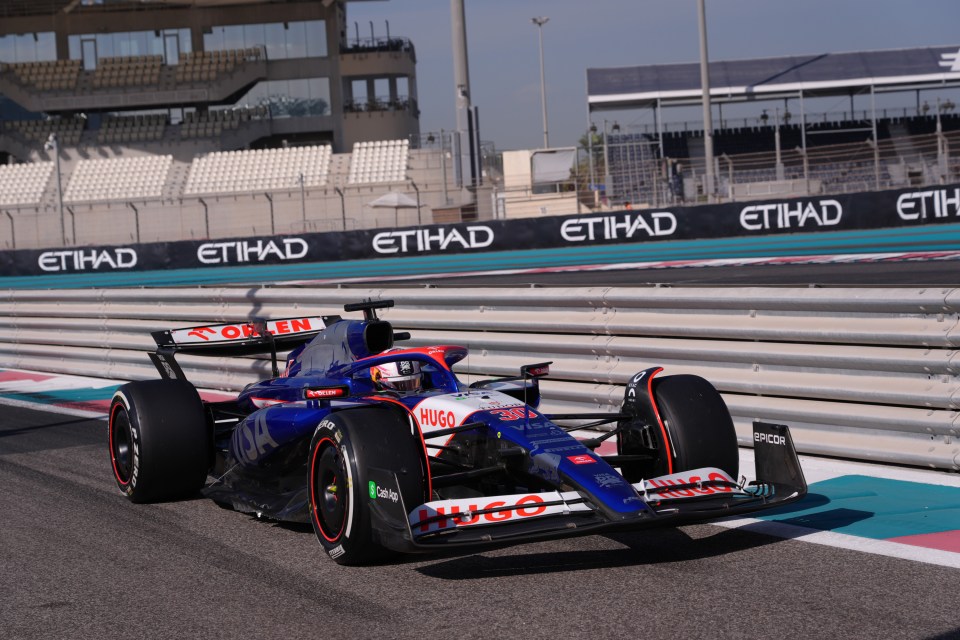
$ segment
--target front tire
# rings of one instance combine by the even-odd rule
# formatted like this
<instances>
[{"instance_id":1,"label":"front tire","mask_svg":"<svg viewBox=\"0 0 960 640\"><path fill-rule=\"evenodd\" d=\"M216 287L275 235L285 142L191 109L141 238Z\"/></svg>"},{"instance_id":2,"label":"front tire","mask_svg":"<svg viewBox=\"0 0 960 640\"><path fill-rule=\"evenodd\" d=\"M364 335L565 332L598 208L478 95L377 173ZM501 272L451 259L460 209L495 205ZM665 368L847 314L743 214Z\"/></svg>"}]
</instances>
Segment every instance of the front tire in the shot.
<instances>
[{"instance_id":1,"label":"front tire","mask_svg":"<svg viewBox=\"0 0 960 640\"><path fill-rule=\"evenodd\" d=\"M705 467L717 467L736 479L739 468L739 453L733 421L721 396L708 380L692 375L675 375L653 379L650 387L653 406L640 417L633 418L618 425L623 430L618 439L618 454L648 456L650 460L623 462L620 473L630 482Z\"/></svg>"},{"instance_id":2,"label":"front tire","mask_svg":"<svg viewBox=\"0 0 960 640\"><path fill-rule=\"evenodd\" d=\"M673 456L673 473L704 467L717 467L736 480L739 470L739 452L734 425L728 409L719 392L705 379L692 375L675 375L653 380L654 396L661 418L668 433ZM668 473L665 464L659 472Z\"/></svg>"},{"instance_id":3,"label":"front tire","mask_svg":"<svg viewBox=\"0 0 960 640\"><path fill-rule=\"evenodd\" d=\"M211 444L203 404L195 388L185 381L164 379L133 382L123 385L115 392L109 412L108 443L114 478L121 492L134 503L164 501L194 495L203 487L210 464Z\"/></svg>"},{"instance_id":4,"label":"front tire","mask_svg":"<svg viewBox=\"0 0 960 640\"><path fill-rule=\"evenodd\" d=\"M408 509L427 501L426 460L422 442L407 416L385 407L365 407L331 414L317 427L311 443L308 478L310 518L317 538L329 556L341 565L360 565L382 560L392 555L374 525L371 504L375 498L375 482L370 479L369 470L372 466L396 474L403 503Z\"/></svg>"}]
</instances>

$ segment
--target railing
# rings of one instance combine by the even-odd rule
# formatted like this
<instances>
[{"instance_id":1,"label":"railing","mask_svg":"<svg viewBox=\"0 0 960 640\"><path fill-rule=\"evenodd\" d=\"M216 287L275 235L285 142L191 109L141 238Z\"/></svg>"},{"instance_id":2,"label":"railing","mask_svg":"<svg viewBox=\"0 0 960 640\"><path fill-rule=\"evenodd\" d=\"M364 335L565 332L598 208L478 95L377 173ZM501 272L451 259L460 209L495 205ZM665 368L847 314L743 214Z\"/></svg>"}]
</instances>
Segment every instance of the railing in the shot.
<instances>
[{"instance_id":1,"label":"railing","mask_svg":"<svg viewBox=\"0 0 960 640\"><path fill-rule=\"evenodd\" d=\"M457 367L462 379L515 374L521 364L552 360L551 377L542 383L546 411L615 410L622 400L623 385L635 372L654 365L665 366L665 375L690 372L707 378L721 391L733 415L741 443L748 444L753 419L789 423L801 452L956 470L960 467L960 356L960 289L669 288L311 289L283 287L181 289L5 291L0 314L0 366L125 380L157 377L145 353L154 348L149 331L208 322L242 322L256 316L278 317L343 313L342 304L368 298L394 298L397 306L381 314L399 329L413 332L412 345L452 343L470 347L471 355ZM198 386L236 391L255 379L270 375L264 359L179 357L188 376Z\"/></svg>"}]
</instances>

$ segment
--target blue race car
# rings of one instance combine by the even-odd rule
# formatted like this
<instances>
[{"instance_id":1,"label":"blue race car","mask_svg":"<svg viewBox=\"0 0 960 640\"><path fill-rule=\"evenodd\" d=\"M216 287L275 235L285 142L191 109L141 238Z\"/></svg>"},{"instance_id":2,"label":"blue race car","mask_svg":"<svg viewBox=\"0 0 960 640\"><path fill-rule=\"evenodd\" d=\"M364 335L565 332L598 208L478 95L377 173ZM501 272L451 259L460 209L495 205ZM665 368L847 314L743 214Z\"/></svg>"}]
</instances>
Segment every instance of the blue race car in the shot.
<instances>
[{"instance_id":1,"label":"blue race car","mask_svg":"<svg viewBox=\"0 0 960 640\"><path fill-rule=\"evenodd\" d=\"M377 316L376 309L394 306L390 300L345 304L345 312L363 312L363 320L328 316L200 326L153 333L158 349L150 355L163 379L126 383L114 394L109 415L109 447L115 481L132 503L163 501L202 494L237 510L281 521L310 522L322 547L338 564L351 565L380 561L396 552L422 552L493 546L608 531L697 522L779 506L804 496L807 486L787 426L755 422L756 481L739 480L738 447L732 419L719 393L704 378L688 375L659 376L660 367L638 372L627 384L619 413L549 414L539 411L540 383L551 363L527 364L513 377L462 384L451 367L467 355L466 348L446 345L399 350L394 343L411 337ZM177 353L219 355L270 353L273 376L247 386L234 401L204 402L175 359ZM605 425L609 428L594 438L576 439L570 432ZM285 372L279 373L276 353L289 350ZM617 448L604 456L597 452L613 437Z\"/></svg>"}]
</instances>

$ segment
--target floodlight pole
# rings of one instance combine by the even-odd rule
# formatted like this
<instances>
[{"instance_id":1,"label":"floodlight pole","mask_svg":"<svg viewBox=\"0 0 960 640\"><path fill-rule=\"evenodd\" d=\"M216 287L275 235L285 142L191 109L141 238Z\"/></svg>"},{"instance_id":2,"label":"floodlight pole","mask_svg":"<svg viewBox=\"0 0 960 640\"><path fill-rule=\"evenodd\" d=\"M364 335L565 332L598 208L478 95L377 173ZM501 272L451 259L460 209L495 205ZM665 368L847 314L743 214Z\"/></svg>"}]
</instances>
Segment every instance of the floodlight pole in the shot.
<instances>
[{"instance_id":1,"label":"floodlight pole","mask_svg":"<svg viewBox=\"0 0 960 640\"><path fill-rule=\"evenodd\" d=\"M712 113L710 98L710 91L705 10L705 0L698 0L698 13L700 48L700 68L702 91L702 102L704 126L705 176L706 181L705 190L708 201L712 199L714 188L714 169L713 165L714 159Z\"/></svg>"},{"instance_id":2,"label":"floodlight pole","mask_svg":"<svg viewBox=\"0 0 960 640\"><path fill-rule=\"evenodd\" d=\"M541 97L543 125L544 147L545 149L549 148L548 127L545 81L542 27L548 22L549 17L535 17L530 20L538 27L539 41L540 82L541 86Z\"/></svg>"}]
</instances>

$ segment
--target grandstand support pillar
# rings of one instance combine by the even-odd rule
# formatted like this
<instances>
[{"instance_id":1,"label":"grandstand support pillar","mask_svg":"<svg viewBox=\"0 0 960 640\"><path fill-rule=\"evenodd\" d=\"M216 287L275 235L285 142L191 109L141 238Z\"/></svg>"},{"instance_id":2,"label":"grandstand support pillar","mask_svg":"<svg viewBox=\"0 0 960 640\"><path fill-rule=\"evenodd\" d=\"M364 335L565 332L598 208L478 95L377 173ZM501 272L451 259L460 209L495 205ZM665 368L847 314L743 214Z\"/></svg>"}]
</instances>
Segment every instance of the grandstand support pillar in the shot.
<instances>
[{"instance_id":1,"label":"grandstand support pillar","mask_svg":"<svg viewBox=\"0 0 960 640\"><path fill-rule=\"evenodd\" d=\"M661 158L665 158L663 139L663 131L662 108L662 100L658 98L655 105L654 117L656 122L656 126Z\"/></svg>"},{"instance_id":2,"label":"grandstand support pillar","mask_svg":"<svg viewBox=\"0 0 960 640\"><path fill-rule=\"evenodd\" d=\"M339 187L334 187L334 191L339 196L341 204L342 226L343 231L346 231L345 199L343 192Z\"/></svg>"},{"instance_id":3,"label":"grandstand support pillar","mask_svg":"<svg viewBox=\"0 0 960 640\"><path fill-rule=\"evenodd\" d=\"M303 229L306 230L306 219L305 196L305 178L303 172L300 172L298 180L300 184L301 204L302 215Z\"/></svg>"},{"instance_id":4,"label":"grandstand support pillar","mask_svg":"<svg viewBox=\"0 0 960 640\"><path fill-rule=\"evenodd\" d=\"M879 191L880 189L880 165L879 146L875 138L867 140L867 144L872 148L873 152L875 176L875 189Z\"/></svg>"},{"instance_id":5,"label":"grandstand support pillar","mask_svg":"<svg viewBox=\"0 0 960 640\"><path fill-rule=\"evenodd\" d=\"M199 203L203 206L204 210L205 230L205 239L209 239L210 237L209 212L207 204L203 198L198 198Z\"/></svg>"},{"instance_id":6,"label":"grandstand support pillar","mask_svg":"<svg viewBox=\"0 0 960 640\"><path fill-rule=\"evenodd\" d=\"M65 209L71 216L71 234L72 242L75 246L77 244L76 227L76 216L74 210L69 206L65 207Z\"/></svg>"},{"instance_id":7,"label":"grandstand support pillar","mask_svg":"<svg viewBox=\"0 0 960 640\"><path fill-rule=\"evenodd\" d=\"M131 202L127 202L126 205L134 211L135 223L135 240L137 244L141 243L140 231L139 218L139 212L135 205Z\"/></svg>"},{"instance_id":8,"label":"grandstand support pillar","mask_svg":"<svg viewBox=\"0 0 960 640\"><path fill-rule=\"evenodd\" d=\"M442 128L440 131L441 159L441 164L443 187L443 197L444 205L446 206L450 204L448 189L448 185L446 155L446 133Z\"/></svg>"},{"instance_id":9,"label":"grandstand support pillar","mask_svg":"<svg viewBox=\"0 0 960 640\"><path fill-rule=\"evenodd\" d=\"M597 191L595 187L595 177L593 151L593 138L596 132L596 126L591 122L587 131L588 153L588 169L589 173L588 180L588 189L593 195L594 207L596 207L596 195Z\"/></svg>"},{"instance_id":10,"label":"grandstand support pillar","mask_svg":"<svg viewBox=\"0 0 960 640\"><path fill-rule=\"evenodd\" d=\"M712 201L714 193L714 164L712 110L710 94L709 69L707 42L705 7L705 0L698 0L698 16L700 47L700 70L702 90L702 103L704 127L705 175L706 180L705 193L708 201Z\"/></svg>"},{"instance_id":11,"label":"grandstand support pillar","mask_svg":"<svg viewBox=\"0 0 960 640\"><path fill-rule=\"evenodd\" d=\"M800 114L801 138L801 142L803 150L806 151L807 147L806 130L806 122L805 109L803 95L803 91L802 89L798 91Z\"/></svg>"},{"instance_id":12,"label":"grandstand support pillar","mask_svg":"<svg viewBox=\"0 0 960 640\"><path fill-rule=\"evenodd\" d=\"M775 137L775 161L776 179L780 181L784 180L784 167L782 161L781 139L780 126L779 108L775 108L775 125L774 129Z\"/></svg>"},{"instance_id":13,"label":"grandstand support pillar","mask_svg":"<svg viewBox=\"0 0 960 640\"><path fill-rule=\"evenodd\" d=\"M416 193L417 209L418 225L422 225L421 210L421 202L420 191L416 183L413 179L410 179L410 183L412 187Z\"/></svg>"},{"instance_id":14,"label":"grandstand support pillar","mask_svg":"<svg viewBox=\"0 0 960 640\"><path fill-rule=\"evenodd\" d=\"M60 154L58 137L56 133L51 133L44 147L47 151L52 151L55 161L56 177L57 181L58 207L61 222L62 242L62 246L66 246L66 237L64 213L62 181Z\"/></svg>"},{"instance_id":15,"label":"grandstand support pillar","mask_svg":"<svg viewBox=\"0 0 960 640\"><path fill-rule=\"evenodd\" d=\"M728 154L724 153L720 157L727 162L728 172L728 197L731 202L735 202L734 179L734 166L733 159Z\"/></svg>"},{"instance_id":16,"label":"grandstand support pillar","mask_svg":"<svg viewBox=\"0 0 960 640\"><path fill-rule=\"evenodd\" d=\"M268 193L264 191L264 195L269 203L270 214L271 232L271 236L275 235L275 226L274 209L274 205L272 196Z\"/></svg>"},{"instance_id":17,"label":"grandstand support pillar","mask_svg":"<svg viewBox=\"0 0 960 640\"><path fill-rule=\"evenodd\" d=\"M11 243L11 248L16 250L15 226L13 216L9 210L4 210L4 212L8 218L10 223Z\"/></svg>"},{"instance_id":18,"label":"grandstand support pillar","mask_svg":"<svg viewBox=\"0 0 960 640\"><path fill-rule=\"evenodd\" d=\"M797 146L797 151L801 156L803 160L803 172L805 184L805 194L809 196L810 194L809 165L809 160L806 149Z\"/></svg>"}]
</instances>

